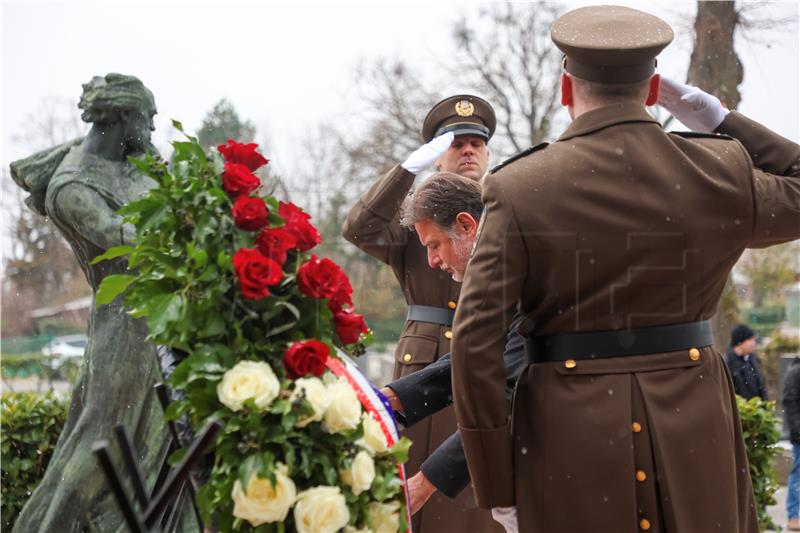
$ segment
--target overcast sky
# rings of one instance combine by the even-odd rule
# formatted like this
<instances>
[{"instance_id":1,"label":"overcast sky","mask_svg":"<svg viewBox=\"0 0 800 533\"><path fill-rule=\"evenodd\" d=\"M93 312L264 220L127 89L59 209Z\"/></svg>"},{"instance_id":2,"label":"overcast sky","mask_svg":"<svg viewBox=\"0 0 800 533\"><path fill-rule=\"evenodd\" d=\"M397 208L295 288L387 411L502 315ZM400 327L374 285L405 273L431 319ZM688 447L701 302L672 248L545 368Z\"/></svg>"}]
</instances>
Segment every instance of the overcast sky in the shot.
<instances>
[{"instance_id":1,"label":"overcast sky","mask_svg":"<svg viewBox=\"0 0 800 533\"><path fill-rule=\"evenodd\" d=\"M354 92L354 69L359 62L382 56L401 58L429 73L438 67L434 57L455 63L464 60L451 47L452 23L463 14L475 14L482 4L478 2L208 2L27 2L2 2L2 165L29 154L30 148L11 139L24 128L26 117L52 95L78 102L82 84L93 76L113 72L137 75L154 93L159 111L154 141L163 148L170 137L169 118L180 119L189 130L197 129L205 113L223 96L231 100L240 115L253 121L261 132L268 132L272 146L267 148L280 170L292 158L301 157L299 142L322 121L345 123L360 103ZM755 33L761 43L737 39L736 46L746 69L741 110L786 136L798 141L798 60L798 2L774 2L765 9L767 15L794 19L783 32ZM659 59L659 71L683 80L691 52L691 23L696 8L694 2L620 2L661 16L675 26L677 39ZM569 2L569 8L589 2Z\"/></svg>"}]
</instances>

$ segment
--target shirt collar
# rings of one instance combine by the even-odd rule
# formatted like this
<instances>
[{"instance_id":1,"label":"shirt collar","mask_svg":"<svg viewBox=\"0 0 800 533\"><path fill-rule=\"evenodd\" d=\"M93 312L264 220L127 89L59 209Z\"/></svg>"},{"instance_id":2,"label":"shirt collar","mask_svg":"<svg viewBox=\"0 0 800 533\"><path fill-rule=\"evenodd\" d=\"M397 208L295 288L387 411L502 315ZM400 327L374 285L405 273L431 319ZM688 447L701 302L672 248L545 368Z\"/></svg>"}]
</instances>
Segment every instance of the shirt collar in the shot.
<instances>
[{"instance_id":1,"label":"shirt collar","mask_svg":"<svg viewBox=\"0 0 800 533\"><path fill-rule=\"evenodd\" d=\"M587 112L577 117L566 130L556 141L563 141L575 137L585 135L607 127L622 123L635 122L646 122L659 124L657 120L650 115L642 104L628 103L620 103L598 108Z\"/></svg>"}]
</instances>

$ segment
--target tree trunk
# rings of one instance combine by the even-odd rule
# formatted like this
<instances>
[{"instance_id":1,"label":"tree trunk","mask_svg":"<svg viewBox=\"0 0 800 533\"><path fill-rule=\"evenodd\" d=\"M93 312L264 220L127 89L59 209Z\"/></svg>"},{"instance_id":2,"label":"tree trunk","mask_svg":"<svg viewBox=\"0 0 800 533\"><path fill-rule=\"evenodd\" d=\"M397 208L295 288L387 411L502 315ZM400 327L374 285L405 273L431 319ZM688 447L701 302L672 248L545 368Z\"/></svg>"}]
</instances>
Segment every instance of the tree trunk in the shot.
<instances>
[{"instance_id":1,"label":"tree trunk","mask_svg":"<svg viewBox=\"0 0 800 533\"><path fill-rule=\"evenodd\" d=\"M730 1L708 2L699 0L695 24L695 42L688 73L688 82L718 97L727 108L736 109L740 101L739 85L743 79L743 67L734 49L734 32L739 21L735 3Z\"/></svg>"},{"instance_id":2,"label":"tree trunk","mask_svg":"<svg viewBox=\"0 0 800 533\"><path fill-rule=\"evenodd\" d=\"M696 86L718 97L727 108L735 109L740 101L739 85L743 79L743 67L734 49L734 32L739 21L735 3L731 1L698 1L695 25L695 41L688 72L688 83ZM734 325L739 322L739 309L732 277L730 274L720 301L718 312L713 319L715 346L722 354L729 344L729 333Z\"/></svg>"}]
</instances>

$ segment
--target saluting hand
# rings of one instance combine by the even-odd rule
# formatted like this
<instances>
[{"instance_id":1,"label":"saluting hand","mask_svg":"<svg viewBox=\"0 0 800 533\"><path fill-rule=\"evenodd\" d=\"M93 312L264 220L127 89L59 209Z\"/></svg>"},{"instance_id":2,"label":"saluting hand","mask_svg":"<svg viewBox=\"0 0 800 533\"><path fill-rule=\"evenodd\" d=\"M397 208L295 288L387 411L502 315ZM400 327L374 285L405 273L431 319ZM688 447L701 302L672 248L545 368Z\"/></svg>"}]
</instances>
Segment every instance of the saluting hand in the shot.
<instances>
[{"instance_id":1,"label":"saluting hand","mask_svg":"<svg viewBox=\"0 0 800 533\"><path fill-rule=\"evenodd\" d=\"M719 126L729 112L722 104L718 98L695 87L683 84L661 76L659 96L657 103L671 113L682 123L692 130L698 132L711 132Z\"/></svg>"},{"instance_id":2,"label":"saluting hand","mask_svg":"<svg viewBox=\"0 0 800 533\"><path fill-rule=\"evenodd\" d=\"M413 152L401 165L405 169L414 174L417 174L434 164L448 149L452 143L455 137L454 132L447 132L433 139Z\"/></svg>"}]
</instances>

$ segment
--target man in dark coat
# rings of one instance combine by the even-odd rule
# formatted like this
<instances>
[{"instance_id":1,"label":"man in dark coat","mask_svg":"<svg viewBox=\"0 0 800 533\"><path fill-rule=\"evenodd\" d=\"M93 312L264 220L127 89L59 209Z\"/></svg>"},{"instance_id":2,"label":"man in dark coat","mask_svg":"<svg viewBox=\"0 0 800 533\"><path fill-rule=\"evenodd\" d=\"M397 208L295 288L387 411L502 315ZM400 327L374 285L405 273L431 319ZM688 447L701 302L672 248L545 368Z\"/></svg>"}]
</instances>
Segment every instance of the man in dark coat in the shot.
<instances>
[{"instance_id":1,"label":"man in dark coat","mask_svg":"<svg viewBox=\"0 0 800 533\"><path fill-rule=\"evenodd\" d=\"M746 248L767 246L800 238L800 147L738 113L726 111L713 96L654 76L657 54L673 39L673 31L664 21L640 11L613 5L578 8L560 17L551 28L551 38L565 54L561 97L574 121L555 143L527 150L482 180L485 209L474 252L467 268L454 323L452 346L453 387L457 419L479 507L516 507L520 532L608 531L698 531L757 532L758 528L747 458L731 382L721 354L714 350L710 322L731 269ZM509 423L504 364L505 329L517 311L525 316L517 331L525 337L529 364L518 380ZM655 104L664 89L662 104L680 120L697 117L704 133L668 134L644 107Z\"/></svg>"},{"instance_id":2,"label":"man in dark coat","mask_svg":"<svg viewBox=\"0 0 800 533\"><path fill-rule=\"evenodd\" d=\"M483 208L481 201L480 185L452 173L442 172L433 175L404 201L402 224L415 231L428 250L429 267L447 270L456 281L463 279ZM391 382L381 390L388 398L399 420L407 427L413 426L452 404L451 357L449 353L427 367ZM457 497L469 483L469 475L459 433L455 432L420 465L425 480L422 489L410 494L410 507L413 515L437 490L451 498ZM506 395L509 402L517 376L526 364L523 339L514 329L522 317L518 315L508 332L504 357L506 369Z\"/></svg>"},{"instance_id":3,"label":"man in dark coat","mask_svg":"<svg viewBox=\"0 0 800 533\"><path fill-rule=\"evenodd\" d=\"M783 390L783 406L793 451L793 464L787 480L787 494L786 505L788 520L787 529L791 531L800 531L800 358L796 357L792 362L785 378Z\"/></svg>"},{"instance_id":4,"label":"man in dark coat","mask_svg":"<svg viewBox=\"0 0 800 533\"><path fill-rule=\"evenodd\" d=\"M408 304L408 313L395 352L394 379L408 375L432 363L450 351L452 321L459 297L460 285L445 272L428 268L425 248L411 232L400 224L399 211L417 176L430 166L478 181L484 176L488 165L489 151L487 144L495 131L496 119L492 106L481 98L471 95L454 95L434 105L423 121L420 135L425 143L401 163L394 166L365 193L350 210L343 228L344 237L363 251L391 267ZM423 510L412 516L415 531L466 533L496 531L498 527L487 512L477 509L467 493L454 500L435 493ZM404 432L413 442L406 468L410 475L408 486L413 501L417 492L430 486L422 471L418 471L422 463L456 428L453 408L447 408Z\"/></svg>"},{"instance_id":5,"label":"man in dark coat","mask_svg":"<svg viewBox=\"0 0 800 533\"><path fill-rule=\"evenodd\" d=\"M735 393L747 399L758 396L763 400L767 400L766 382L761 367L760 361L754 352L756 345L755 333L746 324L741 324L732 329L731 336L731 343L725 354L725 360L729 369Z\"/></svg>"}]
</instances>

